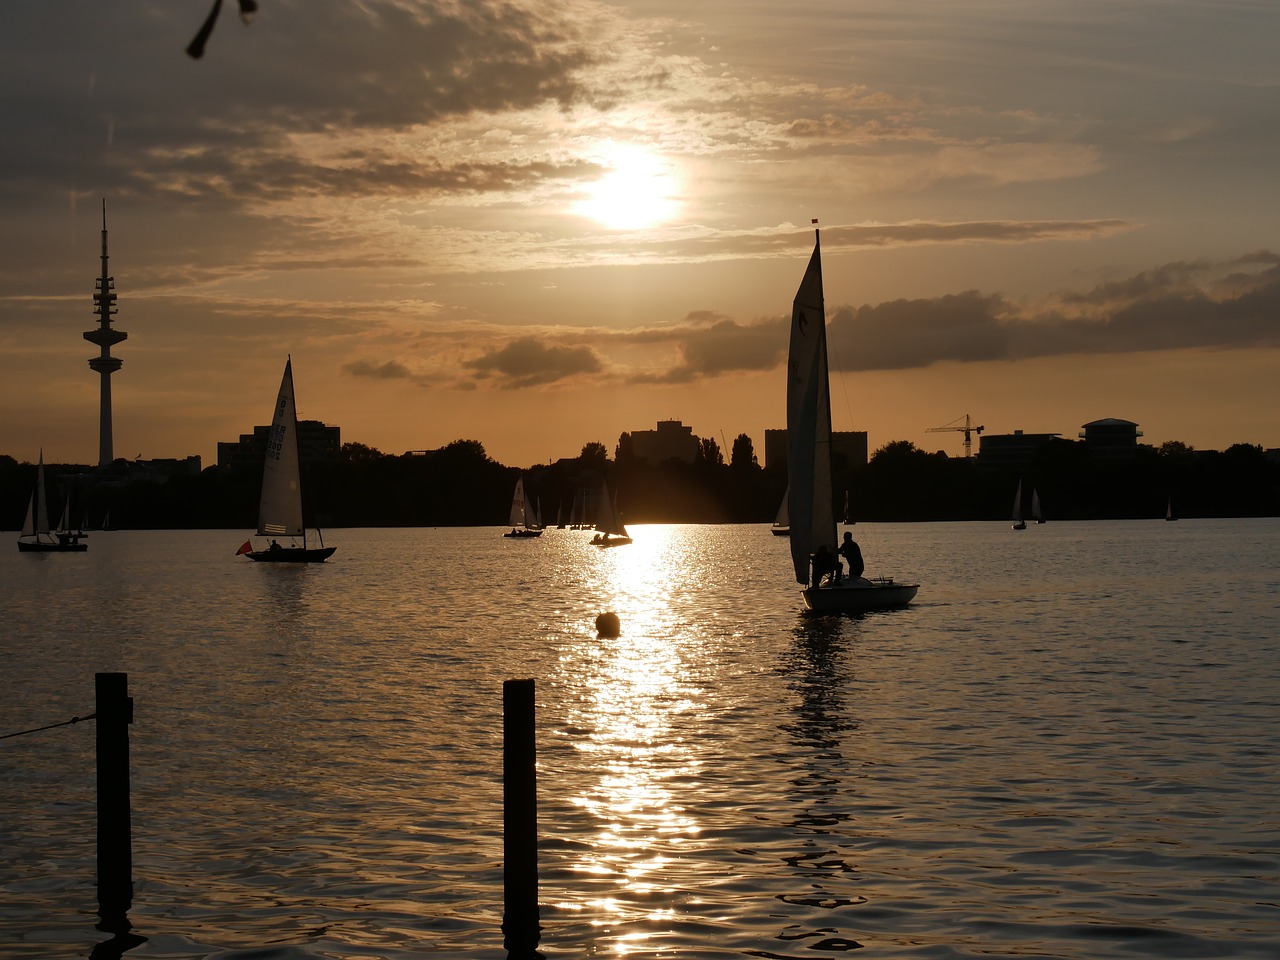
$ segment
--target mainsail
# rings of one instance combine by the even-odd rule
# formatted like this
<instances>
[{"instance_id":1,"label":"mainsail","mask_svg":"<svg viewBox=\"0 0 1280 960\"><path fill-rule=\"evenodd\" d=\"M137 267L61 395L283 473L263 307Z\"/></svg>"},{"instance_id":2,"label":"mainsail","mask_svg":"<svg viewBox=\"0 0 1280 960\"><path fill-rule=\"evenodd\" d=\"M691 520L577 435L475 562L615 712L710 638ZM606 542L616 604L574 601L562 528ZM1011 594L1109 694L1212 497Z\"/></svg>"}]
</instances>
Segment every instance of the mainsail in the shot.
<instances>
[{"instance_id":1,"label":"mainsail","mask_svg":"<svg viewBox=\"0 0 1280 960\"><path fill-rule=\"evenodd\" d=\"M788 360L787 403L787 431L789 486L788 504L791 552L797 582L808 584L811 554L824 544L833 554L837 544L832 495L830 453L831 423L823 292L819 236L815 229L815 248L794 300Z\"/></svg>"},{"instance_id":2,"label":"mainsail","mask_svg":"<svg viewBox=\"0 0 1280 960\"><path fill-rule=\"evenodd\" d=\"M267 445L260 502L258 534L265 536L304 536L301 498L296 416L291 362L288 358L276 403Z\"/></svg>"}]
</instances>

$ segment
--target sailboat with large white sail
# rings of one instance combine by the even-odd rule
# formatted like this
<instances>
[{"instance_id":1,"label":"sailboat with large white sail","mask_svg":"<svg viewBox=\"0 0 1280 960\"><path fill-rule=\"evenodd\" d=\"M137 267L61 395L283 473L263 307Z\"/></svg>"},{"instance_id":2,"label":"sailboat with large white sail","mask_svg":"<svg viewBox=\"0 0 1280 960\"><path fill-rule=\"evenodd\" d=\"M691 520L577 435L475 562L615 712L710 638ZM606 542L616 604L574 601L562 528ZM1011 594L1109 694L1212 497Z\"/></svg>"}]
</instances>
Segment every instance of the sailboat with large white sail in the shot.
<instances>
[{"instance_id":1,"label":"sailboat with large white sail","mask_svg":"<svg viewBox=\"0 0 1280 960\"><path fill-rule=\"evenodd\" d=\"M37 466L37 476L22 529L17 543L19 552L86 552L89 545L79 542L79 535L67 528L55 533L50 533L42 451Z\"/></svg>"},{"instance_id":2,"label":"sailboat with large white sail","mask_svg":"<svg viewBox=\"0 0 1280 960\"><path fill-rule=\"evenodd\" d=\"M613 547L632 543L632 539L621 520L614 502L610 497L607 482L602 481L597 519L595 527L598 532L592 538L591 543L601 547Z\"/></svg>"},{"instance_id":3,"label":"sailboat with large white sail","mask_svg":"<svg viewBox=\"0 0 1280 960\"><path fill-rule=\"evenodd\" d=\"M287 360L274 410L265 459L259 512L258 535L268 537L284 536L293 539L292 545L282 546L273 538L265 549L255 551L251 541L246 541L237 552L259 562L322 562L336 551L336 547L326 547L318 529L319 546L309 546L303 516L294 388L290 356Z\"/></svg>"},{"instance_id":4,"label":"sailboat with large white sail","mask_svg":"<svg viewBox=\"0 0 1280 960\"><path fill-rule=\"evenodd\" d=\"M526 500L522 476L516 482L508 521L512 528L510 532L502 535L507 538L534 538L540 536L543 531L536 513L536 508Z\"/></svg>"},{"instance_id":5,"label":"sailboat with large white sail","mask_svg":"<svg viewBox=\"0 0 1280 960\"><path fill-rule=\"evenodd\" d=\"M788 360L787 405L790 543L796 581L807 586L801 593L808 608L816 612L844 613L904 606L915 597L920 584L896 582L891 578L838 577L835 564L837 531L832 489L830 396L820 246L820 238L815 228L815 247L794 301ZM824 559L830 563L831 574L822 568ZM811 563L816 575L810 579Z\"/></svg>"}]
</instances>

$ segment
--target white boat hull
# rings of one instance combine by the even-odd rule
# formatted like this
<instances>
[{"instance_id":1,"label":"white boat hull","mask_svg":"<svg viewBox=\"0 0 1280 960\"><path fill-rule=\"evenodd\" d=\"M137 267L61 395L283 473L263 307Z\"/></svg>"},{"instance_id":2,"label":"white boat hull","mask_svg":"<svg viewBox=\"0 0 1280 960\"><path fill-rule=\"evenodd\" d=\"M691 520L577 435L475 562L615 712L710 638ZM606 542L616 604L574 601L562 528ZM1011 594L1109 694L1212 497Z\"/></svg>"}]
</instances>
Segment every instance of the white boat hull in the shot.
<instances>
[{"instance_id":1,"label":"white boat hull","mask_svg":"<svg viewBox=\"0 0 1280 960\"><path fill-rule=\"evenodd\" d=\"M806 606L809 610L820 613L834 613L857 612L906 606L917 595L919 584L897 583L890 579L846 578L836 583L825 583L817 588L811 587L801 591Z\"/></svg>"}]
</instances>

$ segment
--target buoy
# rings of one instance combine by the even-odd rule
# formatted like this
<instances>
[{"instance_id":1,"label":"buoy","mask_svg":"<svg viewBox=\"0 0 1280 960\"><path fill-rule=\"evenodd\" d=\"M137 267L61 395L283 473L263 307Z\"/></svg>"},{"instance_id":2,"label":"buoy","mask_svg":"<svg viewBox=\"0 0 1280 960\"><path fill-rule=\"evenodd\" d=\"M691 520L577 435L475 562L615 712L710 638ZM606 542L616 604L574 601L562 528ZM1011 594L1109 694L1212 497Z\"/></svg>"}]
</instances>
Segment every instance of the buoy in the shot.
<instances>
[{"instance_id":1,"label":"buoy","mask_svg":"<svg viewBox=\"0 0 1280 960\"><path fill-rule=\"evenodd\" d=\"M604 637L616 637L620 635L620 620L616 613L610 612L605 612L600 614L596 617L595 624L598 635Z\"/></svg>"}]
</instances>

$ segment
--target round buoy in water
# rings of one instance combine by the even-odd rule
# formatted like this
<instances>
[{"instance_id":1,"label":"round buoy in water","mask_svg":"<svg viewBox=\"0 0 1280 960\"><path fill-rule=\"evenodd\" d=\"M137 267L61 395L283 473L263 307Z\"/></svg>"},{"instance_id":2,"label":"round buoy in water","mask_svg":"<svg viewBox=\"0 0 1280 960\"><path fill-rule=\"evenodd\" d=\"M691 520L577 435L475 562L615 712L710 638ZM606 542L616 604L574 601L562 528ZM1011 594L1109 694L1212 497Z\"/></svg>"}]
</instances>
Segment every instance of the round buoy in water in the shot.
<instances>
[{"instance_id":1,"label":"round buoy in water","mask_svg":"<svg viewBox=\"0 0 1280 960\"><path fill-rule=\"evenodd\" d=\"M620 620L616 613L610 612L600 613L596 618L595 623L598 635L605 637L616 637L620 635Z\"/></svg>"}]
</instances>

